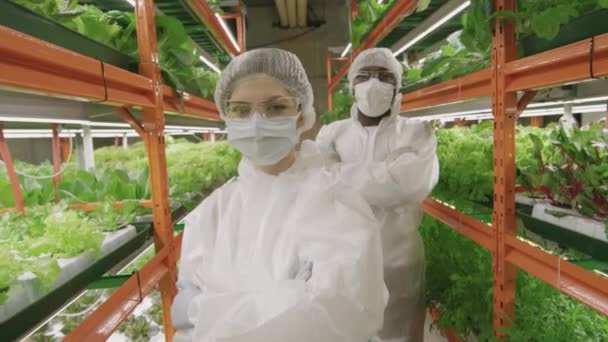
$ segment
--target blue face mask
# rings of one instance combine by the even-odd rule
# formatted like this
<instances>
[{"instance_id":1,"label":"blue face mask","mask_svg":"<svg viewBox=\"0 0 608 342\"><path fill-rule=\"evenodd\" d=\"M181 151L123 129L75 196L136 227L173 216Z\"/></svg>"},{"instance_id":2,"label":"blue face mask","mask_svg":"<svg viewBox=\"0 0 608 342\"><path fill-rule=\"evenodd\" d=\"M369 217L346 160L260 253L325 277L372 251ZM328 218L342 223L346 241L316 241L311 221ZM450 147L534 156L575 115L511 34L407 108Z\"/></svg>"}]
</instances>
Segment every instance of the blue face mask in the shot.
<instances>
[{"instance_id":1,"label":"blue face mask","mask_svg":"<svg viewBox=\"0 0 608 342\"><path fill-rule=\"evenodd\" d=\"M255 164L260 166L271 165L275 164L288 155L297 142L297 127L296 127L298 116L268 118L255 114L249 119L225 119L228 135L228 139L229 143Z\"/></svg>"}]
</instances>

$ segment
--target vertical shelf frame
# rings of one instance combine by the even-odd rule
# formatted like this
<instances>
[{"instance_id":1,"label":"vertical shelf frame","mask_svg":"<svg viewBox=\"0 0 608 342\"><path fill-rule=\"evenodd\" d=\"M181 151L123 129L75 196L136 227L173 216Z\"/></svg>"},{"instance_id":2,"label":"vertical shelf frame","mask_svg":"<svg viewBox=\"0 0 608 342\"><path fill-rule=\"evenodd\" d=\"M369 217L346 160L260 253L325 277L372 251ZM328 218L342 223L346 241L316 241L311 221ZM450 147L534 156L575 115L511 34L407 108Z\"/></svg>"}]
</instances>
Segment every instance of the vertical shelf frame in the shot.
<instances>
[{"instance_id":1,"label":"vertical shelf frame","mask_svg":"<svg viewBox=\"0 0 608 342\"><path fill-rule=\"evenodd\" d=\"M494 208L492 220L496 246L493 253L494 293L494 323L495 335L499 337L503 336L500 329L507 326L509 321L514 318L515 284L517 277L517 269L511 264L506 262L507 246L504 238L508 236L515 237L517 233L517 223L515 209L515 126L518 114L517 92L508 92L505 87L507 83L505 71L506 64L517 58L515 27L514 21L500 16L495 22L492 52L492 106L494 121ZM515 11L515 0L495 0L495 9L500 12L509 11Z\"/></svg>"},{"instance_id":2,"label":"vertical shelf frame","mask_svg":"<svg viewBox=\"0 0 608 342\"><path fill-rule=\"evenodd\" d=\"M143 128L146 134L145 143L149 164L154 223L154 238L156 253L169 248L173 239L173 229L169 199L167 167L166 162L164 132L165 120L163 108L164 103L163 90L157 45L155 18L155 8L153 0L137 0L135 6L138 46L140 59L139 66L139 73L153 82L153 101L154 107L143 108ZM170 252L164 260L167 272L159 281L161 296L162 310L166 341L171 341L174 333L171 317L171 306L173 299L177 292L176 285L177 279L175 258Z\"/></svg>"}]
</instances>

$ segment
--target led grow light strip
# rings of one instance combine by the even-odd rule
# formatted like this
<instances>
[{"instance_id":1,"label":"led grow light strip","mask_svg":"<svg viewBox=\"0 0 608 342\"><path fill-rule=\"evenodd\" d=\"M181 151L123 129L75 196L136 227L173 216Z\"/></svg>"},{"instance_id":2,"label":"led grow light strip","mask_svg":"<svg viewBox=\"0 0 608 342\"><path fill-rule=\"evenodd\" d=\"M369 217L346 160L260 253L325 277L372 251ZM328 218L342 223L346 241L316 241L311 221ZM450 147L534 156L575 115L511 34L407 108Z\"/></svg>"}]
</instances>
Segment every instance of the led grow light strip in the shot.
<instances>
[{"instance_id":1,"label":"led grow light strip","mask_svg":"<svg viewBox=\"0 0 608 342\"><path fill-rule=\"evenodd\" d=\"M401 47L394 52L393 55L396 56L404 52L409 48L427 36L442 25L463 11L471 5L471 1L468 0L450 12L421 33L407 42Z\"/></svg>"},{"instance_id":2,"label":"led grow light strip","mask_svg":"<svg viewBox=\"0 0 608 342\"><path fill-rule=\"evenodd\" d=\"M603 97L598 97L584 98L565 101L542 102L534 103L528 105L528 108L533 108L549 106L555 105L576 104L577 104L600 101L608 100L608 96L601 96Z\"/></svg>"},{"instance_id":3,"label":"led grow light strip","mask_svg":"<svg viewBox=\"0 0 608 342\"><path fill-rule=\"evenodd\" d=\"M352 47L352 43L349 43L346 47L341 54L341 57L345 57L348 54Z\"/></svg>"},{"instance_id":4,"label":"led grow light strip","mask_svg":"<svg viewBox=\"0 0 608 342\"><path fill-rule=\"evenodd\" d=\"M414 117L414 118L426 121L437 120L448 121L452 121L457 118L465 118L471 120L476 120L489 119L493 117L491 110L487 109L485 110L481 110L461 112L447 113L421 117L418 118ZM520 116L521 117L543 116L554 115L560 115L564 113L563 107L558 107L554 108L544 108L524 111ZM584 113L605 112L605 105L601 105L595 105L577 106L572 109L573 113Z\"/></svg>"},{"instance_id":5,"label":"led grow light strip","mask_svg":"<svg viewBox=\"0 0 608 342\"><path fill-rule=\"evenodd\" d=\"M218 13L215 13L215 15L223 29L229 38L231 42L235 48L238 52L241 52L240 46L239 46L234 37L231 30L230 30L225 21Z\"/></svg>"},{"instance_id":6,"label":"led grow light strip","mask_svg":"<svg viewBox=\"0 0 608 342\"><path fill-rule=\"evenodd\" d=\"M218 74L221 73L221 70L215 65L208 60L201 54L199 58L201 61L214 71L218 73Z\"/></svg>"}]
</instances>

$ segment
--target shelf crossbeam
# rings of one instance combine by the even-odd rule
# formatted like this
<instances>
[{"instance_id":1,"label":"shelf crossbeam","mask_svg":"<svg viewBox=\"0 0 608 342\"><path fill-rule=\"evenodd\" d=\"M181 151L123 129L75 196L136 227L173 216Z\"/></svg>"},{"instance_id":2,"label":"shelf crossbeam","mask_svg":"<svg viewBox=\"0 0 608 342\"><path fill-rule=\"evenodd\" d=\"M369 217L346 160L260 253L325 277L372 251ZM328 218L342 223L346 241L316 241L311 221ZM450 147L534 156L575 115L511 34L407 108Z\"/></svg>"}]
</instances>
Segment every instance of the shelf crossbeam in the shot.
<instances>
[{"instance_id":1,"label":"shelf crossbeam","mask_svg":"<svg viewBox=\"0 0 608 342\"><path fill-rule=\"evenodd\" d=\"M599 77L608 76L608 33L532 56L512 61L505 66L505 72L507 77L506 86L507 91L517 91L545 87Z\"/></svg>"},{"instance_id":2,"label":"shelf crossbeam","mask_svg":"<svg viewBox=\"0 0 608 342\"><path fill-rule=\"evenodd\" d=\"M153 84L151 79L99 61L2 26L0 26L0 60L0 89L4 89L55 97L127 107L148 108L153 107ZM169 87L164 84L162 91L164 99L163 108L167 113L185 114L216 121L220 119L215 103L189 94L183 94L182 98Z\"/></svg>"},{"instance_id":3,"label":"shelf crossbeam","mask_svg":"<svg viewBox=\"0 0 608 342\"><path fill-rule=\"evenodd\" d=\"M422 208L425 212L469 238L490 251L495 250L493 233L491 225L482 222L462 213L451 207L436 200L429 198L422 203Z\"/></svg>"},{"instance_id":4,"label":"shelf crossbeam","mask_svg":"<svg viewBox=\"0 0 608 342\"><path fill-rule=\"evenodd\" d=\"M476 98L491 95L491 72L488 68L487 69L462 77L425 88L409 93L403 95L402 99L401 110L405 111L444 104Z\"/></svg>"},{"instance_id":5,"label":"shelf crossbeam","mask_svg":"<svg viewBox=\"0 0 608 342\"><path fill-rule=\"evenodd\" d=\"M586 270L563 259L559 256L548 253L515 237L510 236L504 239L508 247L506 256L506 260L513 265L533 275L567 295L585 304L604 316L608 316L608 279L592 272Z\"/></svg>"}]
</instances>

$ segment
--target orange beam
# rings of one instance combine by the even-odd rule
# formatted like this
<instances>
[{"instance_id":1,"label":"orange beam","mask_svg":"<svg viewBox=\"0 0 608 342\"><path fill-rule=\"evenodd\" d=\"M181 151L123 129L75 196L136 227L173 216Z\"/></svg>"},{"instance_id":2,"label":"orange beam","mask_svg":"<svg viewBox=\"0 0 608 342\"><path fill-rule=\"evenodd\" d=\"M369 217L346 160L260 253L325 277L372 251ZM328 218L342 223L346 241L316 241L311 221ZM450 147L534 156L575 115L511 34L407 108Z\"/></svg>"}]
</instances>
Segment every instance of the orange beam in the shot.
<instances>
[{"instance_id":1,"label":"orange beam","mask_svg":"<svg viewBox=\"0 0 608 342\"><path fill-rule=\"evenodd\" d=\"M536 90L532 90L530 91L526 91L522 97L518 102L517 107L517 116L521 115L521 114L528 106L533 100L537 93L537 91Z\"/></svg>"},{"instance_id":2,"label":"orange beam","mask_svg":"<svg viewBox=\"0 0 608 342\"><path fill-rule=\"evenodd\" d=\"M237 8L236 8L238 16L237 20L236 18L237 24L237 41L241 49L241 53L246 51L246 26L245 17L243 14L242 6L242 2L243 1L239 0L237 4Z\"/></svg>"},{"instance_id":3,"label":"orange beam","mask_svg":"<svg viewBox=\"0 0 608 342\"><path fill-rule=\"evenodd\" d=\"M495 248L494 243L492 228L491 226L467 215L463 214L447 205L429 198L422 203L422 208L425 212L469 238L492 252Z\"/></svg>"},{"instance_id":4,"label":"orange beam","mask_svg":"<svg viewBox=\"0 0 608 342\"><path fill-rule=\"evenodd\" d=\"M52 151L53 171L54 175L53 180L53 184L55 196L55 202L58 203L60 202L59 192L58 189L60 181L61 156L61 148L58 128L58 124L52 124Z\"/></svg>"},{"instance_id":5,"label":"orange beam","mask_svg":"<svg viewBox=\"0 0 608 342\"><path fill-rule=\"evenodd\" d=\"M351 21L354 21L359 12L359 8L357 0L351 0Z\"/></svg>"},{"instance_id":6,"label":"orange beam","mask_svg":"<svg viewBox=\"0 0 608 342\"><path fill-rule=\"evenodd\" d=\"M550 254L542 250L512 236L504 238L508 248L506 260L510 263L535 276L569 296L585 304L604 316L608 316L608 279L589 271L583 269L561 258L557 255Z\"/></svg>"},{"instance_id":7,"label":"orange beam","mask_svg":"<svg viewBox=\"0 0 608 342\"><path fill-rule=\"evenodd\" d=\"M143 128L147 134L146 143L153 205L154 231L154 240L157 253L170 246L173 239L173 228L169 198L169 193L164 135L165 119L163 108L164 104L164 94L158 55L157 40L155 26L155 6L153 0L137 0L135 7L135 13L137 28L137 37L139 53L139 72L144 76L152 80L154 88L152 100L155 106L143 109ZM177 292L176 284L177 280L176 262L170 254L163 265L168 269L160 281L161 300L165 335L165 341L172 342L174 331L171 316L171 304ZM205 1L197 1L203 4L205 8L209 9Z\"/></svg>"},{"instance_id":8,"label":"orange beam","mask_svg":"<svg viewBox=\"0 0 608 342\"><path fill-rule=\"evenodd\" d=\"M181 246L182 233L172 240L171 244L166 246L153 257L150 261L134 274L89 316L74 329L69 335L65 337L64 341L69 342L78 342L85 341L89 342L106 341L119 326L142 301L144 297L150 293L164 277L168 275L170 271L166 264L168 259L171 259L175 254L175 250Z\"/></svg>"},{"instance_id":9,"label":"orange beam","mask_svg":"<svg viewBox=\"0 0 608 342\"><path fill-rule=\"evenodd\" d=\"M114 107L114 108L120 117L132 127L145 142L146 137L146 133L144 130L142 126L137 120L129 111L129 110L123 107Z\"/></svg>"},{"instance_id":10,"label":"orange beam","mask_svg":"<svg viewBox=\"0 0 608 342\"><path fill-rule=\"evenodd\" d=\"M163 105L165 112L175 114L184 114L215 121L221 121L217 107L212 101L191 95L191 94L184 93L180 96L171 88L163 84L162 91L164 104Z\"/></svg>"},{"instance_id":11,"label":"orange beam","mask_svg":"<svg viewBox=\"0 0 608 342\"><path fill-rule=\"evenodd\" d=\"M16 172L14 166L10 150L4 136L4 124L0 121L0 155L4 163L10 183L11 183L13 194L15 200L16 210L23 212L25 209L23 196L18 177Z\"/></svg>"},{"instance_id":12,"label":"orange beam","mask_svg":"<svg viewBox=\"0 0 608 342\"><path fill-rule=\"evenodd\" d=\"M61 143L61 153L62 161L64 162L68 162L67 158L69 157L70 151L70 145L71 143L70 138L62 138L60 139Z\"/></svg>"},{"instance_id":13,"label":"orange beam","mask_svg":"<svg viewBox=\"0 0 608 342\"><path fill-rule=\"evenodd\" d=\"M421 89L410 93L405 94L402 98L401 110L405 111L465 100L486 96L490 96L492 88L491 83L491 70L485 69L459 78Z\"/></svg>"},{"instance_id":14,"label":"orange beam","mask_svg":"<svg viewBox=\"0 0 608 342\"><path fill-rule=\"evenodd\" d=\"M403 19L411 14L415 9L417 4L417 0L396 0L389 11L383 15L382 19L367 36L358 49L353 49L352 58L353 58L361 51L373 47L382 39L392 31ZM352 62L350 61L342 66L331 81L330 80L328 87L332 91L347 73Z\"/></svg>"},{"instance_id":15,"label":"orange beam","mask_svg":"<svg viewBox=\"0 0 608 342\"><path fill-rule=\"evenodd\" d=\"M152 104L147 95L152 91L150 80L111 65L103 64L99 61L79 54L2 26L0 26L0 39L3 43L0 47L0 87L7 89L18 89L49 96L55 96L88 101L101 101L142 106L148 106ZM104 76L106 80L107 89L104 85Z\"/></svg>"},{"instance_id":16,"label":"orange beam","mask_svg":"<svg viewBox=\"0 0 608 342\"><path fill-rule=\"evenodd\" d=\"M70 210L71 209L76 209L86 211L91 211L95 210L100 207L103 203L99 202L93 202L91 203L76 203L69 205ZM153 206L152 201L150 200L140 200L138 204L142 207L147 208L152 208ZM125 203L121 201L117 201L119 202L115 202L114 207L115 208L117 209L123 207Z\"/></svg>"},{"instance_id":17,"label":"orange beam","mask_svg":"<svg viewBox=\"0 0 608 342\"><path fill-rule=\"evenodd\" d=\"M592 66L594 77L604 77L608 76L608 34L602 34L604 35L597 36L593 38L593 61Z\"/></svg>"},{"instance_id":18,"label":"orange beam","mask_svg":"<svg viewBox=\"0 0 608 342\"><path fill-rule=\"evenodd\" d=\"M510 92L527 90L583 80L590 78L592 69L595 77L608 77L608 33L593 38L593 52L591 52L592 39L588 39L532 56L508 62L505 66L506 82L506 90ZM411 110L425 107L441 105L488 95L491 93L490 70L486 69L463 77L438 84L404 95L402 102L402 110Z\"/></svg>"},{"instance_id":19,"label":"orange beam","mask_svg":"<svg viewBox=\"0 0 608 342\"><path fill-rule=\"evenodd\" d=\"M515 126L517 118L517 93L505 89L507 77L504 66L517 58L515 27L514 20L499 17L496 21L493 34L492 63L492 107L494 119L494 207L492 225L495 229L495 249L492 255L493 259L492 265L494 276L494 332L496 336L503 337L502 328L508 326L513 320L515 312L515 285L517 277L517 269L506 261L507 250L504 239L517 236L517 220L515 210ZM497 12L510 11L516 11L516 0L495 0L495 8Z\"/></svg>"},{"instance_id":20,"label":"orange beam","mask_svg":"<svg viewBox=\"0 0 608 342\"><path fill-rule=\"evenodd\" d=\"M107 64L102 65L99 61L2 26L0 26L0 60L0 88L5 89L76 100L97 102L105 100L105 103L117 106L153 107L153 85L151 79ZM170 87L164 86L162 90L165 98L164 107L168 113L184 113L212 120L219 120L217 109L212 102L188 94L184 97L182 109L180 97Z\"/></svg>"},{"instance_id":21,"label":"orange beam","mask_svg":"<svg viewBox=\"0 0 608 342\"><path fill-rule=\"evenodd\" d=\"M235 56L241 54L234 46L231 42L226 32L224 31L214 13L205 0L185 0L185 2L196 16L211 33L223 49L230 54Z\"/></svg>"},{"instance_id":22,"label":"orange beam","mask_svg":"<svg viewBox=\"0 0 608 342\"><path fill-rule=\"evenodd\" d=\"M593 38L593 45L591 38L529 57L512 61L506 64L505 71L508 77L507 82L507 91L515 91L543 87L577 81L591 78L592 70L595 77L601 77L608 76L608 33Z\"/></svg>"}]
</instances>

